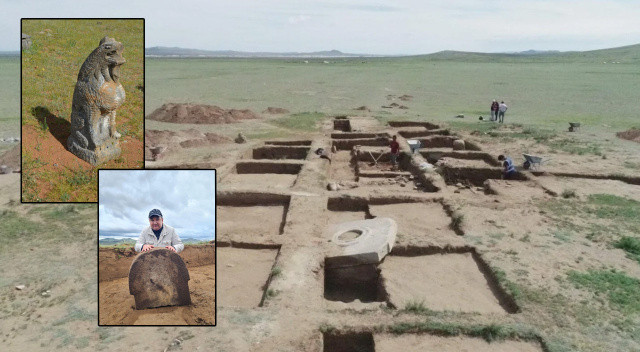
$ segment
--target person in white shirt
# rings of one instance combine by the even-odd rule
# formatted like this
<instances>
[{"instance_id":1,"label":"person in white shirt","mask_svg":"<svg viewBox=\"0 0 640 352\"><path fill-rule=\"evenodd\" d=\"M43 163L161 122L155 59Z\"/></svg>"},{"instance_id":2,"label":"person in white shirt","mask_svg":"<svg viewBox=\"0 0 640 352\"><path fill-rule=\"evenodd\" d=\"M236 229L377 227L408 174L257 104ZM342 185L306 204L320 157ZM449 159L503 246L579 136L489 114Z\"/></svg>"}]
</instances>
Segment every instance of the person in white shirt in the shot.
<instances>
[{"instance_id":1,"label":"person in white shirt","mask_svg":"<svg viewBox=\"0 0 640 352\"><path fill-rule=\"evenodd\" d=\"M163 219L162 214L159 209L152 209L149 214L149 220L150 226L144 229L140 235L136 243L134 248L136 252L145 252L157 247L160 248L164 248L179 253L184 249L184 245L173 227L163 224Z\"/></svg>"},{"instance_id":2,"label":"person in white shirt","mask_svg":"<svg viewBox=\"0 0 640 352\"><path fill-rule=\"evenodd\" d=\"M499 108L498 115L499 123L503 123L504 119L505 112L506 112L508 108L504 101L501 101L500 105L499 103Z\"/></svg>"}]
</instances>

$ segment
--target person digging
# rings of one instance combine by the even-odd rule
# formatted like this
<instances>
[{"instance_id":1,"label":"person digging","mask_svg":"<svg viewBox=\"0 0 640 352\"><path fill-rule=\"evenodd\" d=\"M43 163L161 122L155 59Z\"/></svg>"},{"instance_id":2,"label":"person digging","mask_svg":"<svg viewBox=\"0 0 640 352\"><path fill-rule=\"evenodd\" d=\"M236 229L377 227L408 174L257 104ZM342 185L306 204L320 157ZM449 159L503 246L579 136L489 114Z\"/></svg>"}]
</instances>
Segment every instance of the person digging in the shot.
<instances>
[{"instance_id":1,"label":"person digging","mask_svg":"<svg viewBox=\"0 0 640 352\"><path fill-rule=\"evenodd\" d=\"M502 178L505 179L512 179L515 177L516 171L515 167L511 158L509 157L505 157L504 155L500 155L499 154L498 159L501 163L503 167Z\"/></svg>"},{"instance_id":2,"label":"person digging","mask_svg":"<svg viewBox=\"0 0 640 352\"><path fill-rule=\"evenodd\" d=\"M397 141L397 137L395 134L392 138L392 140L389 145L391 154L391 162L392 166L391 170L393 170L397 169L397 163L399 155L399 144Z\"/></svg>"}]
</instances>

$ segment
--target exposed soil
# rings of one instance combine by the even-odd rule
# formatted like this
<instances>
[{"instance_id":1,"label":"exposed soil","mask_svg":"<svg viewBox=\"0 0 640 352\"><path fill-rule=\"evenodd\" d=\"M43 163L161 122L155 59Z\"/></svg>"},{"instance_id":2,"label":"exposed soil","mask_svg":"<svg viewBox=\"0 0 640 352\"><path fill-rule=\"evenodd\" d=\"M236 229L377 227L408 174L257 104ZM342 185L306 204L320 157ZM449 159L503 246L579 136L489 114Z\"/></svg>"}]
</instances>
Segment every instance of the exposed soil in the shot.
<instances>
[{"instance_id":1,"label":"exposed soil","mask_svg":"<svg viewBox=\"0 0 640 352\"><path fill-rule=\"evenodd\" d=\"M20 144L18 144L12 148L8 150L0 156L0 165L5 165L14 170L20 170Z\"/></svg>"},{"instance_id":2,"label":"exposed soil","mask_svg":"<svg viewBox=\"0 0 640 352\"><path fill-rule=\"evenodd\" d=\"M408 257L391 255L386 257L380 266L390 302L397 307L403 308L409 303L416 303L423 302L427 308L440 311L445 310L461 312L473 312L499 314L506 313L499 300L493 293L488 281L470 253L450 253Z\"/></svg>"},{"instance_id":3,"label":"exposed soil","mask_svg":"<svg viewBox=\"0 0 640 352\"><path fill-rule=\"evenodd\" d=\"M638 129L632 128L632 129L625 131L621 132L617 132L616 135L617 137L628 140L640 143L640 129Z\"/></svg>"},{"instance_id":4,"label":"exposed soil","mask_svg":"<svg viewBox=\"0 0 640 352\"><path fill-rule=\"evenodd\" d=\"M192 104L168 103L157 109L147 116L149 119L166 122L177 123L200 124L220 124L235 123L243 120L260 118L260 116L248 109L244 109L240 110L236 109L224 109L217 106L209 105Z\"/></svg>"},{"instance_id":5,"label":"exposed soil","mask_svg":"<svg viewBox=\"0 0 640 352\"><path fill-rule=\"evenodd\" d=\"M34 182L30 184L23 184L23 195L26 191L33 192L42 201L62 201L61 194L49 195L50 191L59 183L69 181L63 178L62 171L68 171L75 173L87 173L95 168L91 164L77 157L66 149L66 143L69 133L68 129L50 129L44 132L26 124L22 129L22 158L24 163L27 154L36 164L31 165L23 164L23 171L33 167L32 177ZM113 169L140 168L143 162L143 142L130 136L120 138L121 155L117 158L98 166L102 168ZM68 200L74 201L74 198L80 197L89 201L97 201L97 194L71 194Z\"/></svg>"},{"instance_id":6,"label":"exposed soil","mask_svg":"<svg viewBox=\"0 0 640 352\"><path fill-rule=\"evenodd\" d=\"M128 272L136 253L130 249L99 248L99 275L100 281L98 285L99 315L99 324L105 325L215 325L215 246L192 246L186 245L184 250L180 254L186 265L189 272L189 291L191 296L192 304L188 306L164 307L140 310L136 310L134 297L129 293Z\"/></svg>"},{"instance_id":7,"label":"exposed soil","mask_svg":"<svg viewBox=\"0 0 640 352\"><path fill-rule=\"evenodd\" d=\"M193 128L191 129L177 131L149 130L145 130L145 160L150 160L154 161L163 158L167 155L181 152L177 149L183 149L204 147L232 142L231 138L213 133L204 133Z\"/></svg>"},{"instance_id":8,"label":"exposed soil","mask_svg":"<svg viewBox=\"0 0 640 352\"><path fill-rule=\"evenodd\" d=\"M270 114L288 114L290 111L286 109L277 107L269 107L265 110L261 112L263 113Z\"/></svg>"},{"instance_id":9,"label":"exposed soil","mask_svg":"<svg viewBox=\"0 0 640 352\"><path fill-rule=\"evenodd\" d=\"M537 344L527 342L513 341L494 341L490 343L480 338L461 337L461 336L448 337L429 335L418 335L408 334L404 335L378 334L374 334L375 352L388 352L408 350L423 351L454 352L470 351L477 352L542 352L541 347Z\"/></svg>"},{"instance_id":10,"label":"exposed soil","mask_svg":"<svg viewBox=\"0 0 640 352\"><path fill-rule=\"evenodd\" d=\"M217 253L219 263L223 263L219 269L220 278L218 289L220 299L218 303L220 307L238 307L253 308L257 307L261 304L264 292L273 266L278 252L276 249L246 249L242 248L220 247Z\"/></svg>"}]
</instances>

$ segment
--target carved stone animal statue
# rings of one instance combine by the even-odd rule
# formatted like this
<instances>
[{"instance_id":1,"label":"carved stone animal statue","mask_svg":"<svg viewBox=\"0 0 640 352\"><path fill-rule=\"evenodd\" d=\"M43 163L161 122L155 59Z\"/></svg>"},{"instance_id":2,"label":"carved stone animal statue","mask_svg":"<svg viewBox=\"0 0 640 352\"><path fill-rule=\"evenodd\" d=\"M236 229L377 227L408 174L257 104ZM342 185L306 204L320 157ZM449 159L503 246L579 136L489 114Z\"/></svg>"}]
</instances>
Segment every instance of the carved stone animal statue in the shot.
<instances>
[{"instance_id":1,"label":"carved stone animal statue","mask_svg":"<svg viewBox=\"0 0 640 352\"><path fill-rule=\"evenodd\" d=\"M67 147L73 154L94 165L99 164L117 157L121 152L118 141L120 135L116 130L116 109L122 105L125 99L125 92L119 81L120 66L126 62L122 55L124 47L121 43L112 38L104 37L100 42L98 47L87 57L78 73L78 77L73 96L71 119L71 133L67 141Z\"/></svg>"}]
</instances>

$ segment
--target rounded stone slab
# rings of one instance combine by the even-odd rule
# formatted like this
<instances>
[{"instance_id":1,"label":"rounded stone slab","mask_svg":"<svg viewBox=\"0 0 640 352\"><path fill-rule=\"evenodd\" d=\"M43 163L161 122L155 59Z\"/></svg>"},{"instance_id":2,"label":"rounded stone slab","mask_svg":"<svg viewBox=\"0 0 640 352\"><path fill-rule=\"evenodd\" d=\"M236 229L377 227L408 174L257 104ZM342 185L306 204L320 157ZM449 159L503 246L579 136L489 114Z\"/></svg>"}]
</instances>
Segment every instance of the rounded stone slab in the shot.
<instances>
[{"instance_id":1,"label":"rounded stone slab","mask_svg":"<svg viewBox=\"0 0 640 352\"><path fill-rule=\"evenodd\" d=\"M191 304L188 282L190 278L185 264L181 257L176 253L170 250L160 248L138 254L131 265L129 272L129 286L130 294L134 295L136 304L136 309L142 309L166 306L187 305Z\"/></svg>"},{"instance_id":2,"label":"rounded stone slab","mask_svg":"<svg viewBox=\"0 0 640 352\"><path fill-rule=\"evenodd\" d=\"M354 221L337 224L330 227L331 241L332 245L325 262L328 267L339 267L366 264L378 264L392 249L395 242L397 231L397 224L392 218L376 218L375 219Z\"/></svg>"}]
</instances>

